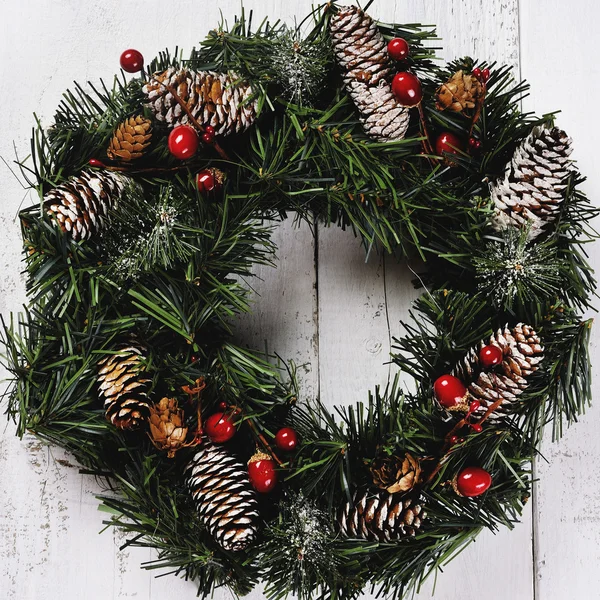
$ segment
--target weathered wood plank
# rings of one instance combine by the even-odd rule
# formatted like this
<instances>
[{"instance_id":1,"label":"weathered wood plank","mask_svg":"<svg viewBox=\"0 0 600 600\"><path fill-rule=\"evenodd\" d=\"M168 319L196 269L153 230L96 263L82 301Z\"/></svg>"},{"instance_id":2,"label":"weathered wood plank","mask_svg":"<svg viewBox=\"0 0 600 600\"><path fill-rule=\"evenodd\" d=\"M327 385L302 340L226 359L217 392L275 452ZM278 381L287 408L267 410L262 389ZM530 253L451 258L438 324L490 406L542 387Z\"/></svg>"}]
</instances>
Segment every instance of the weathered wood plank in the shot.
<instances>
[{"instance_id":1,"label":"weathered wood plank","mask_svg":"<svg viewBox=\"0 0 600 600\"><path fill-rule=\"evenodd\" d=\"M582 600L597 599L600 586L600 572L597 566L600 559L600 506L599 502L600 478L597 467L600 444L596 426L600 419L600 387L596 378L594 385L594 405L578 423L568 430L562 440L554 444L549 433L545 436L542 451L543 458L537 460L537 476L535 516L535 565L536 597L545 600L561 600L567 597ZM570 134L574 141L574 157L584 175L590 177L583 188L597 206L600 201L600 164L596 147L597 129L596 125L597 97L600 92L599 71L594 55L597 41L596 25L600 16L600 7L595 1L583 0L569 3L534 0L521 3L521 23L522 73L532 86L531 94L525 101L525 108L540 114L560 109L556 124ZM562 79L583 82L582 93L561 93L562 86L556 84ZM596 326L592 334L591 359L594 366L600 364L599 333ZM589 249L591 263L597 272L600 265L600 248L596 244Z\"/></svg>"}]
</instances>

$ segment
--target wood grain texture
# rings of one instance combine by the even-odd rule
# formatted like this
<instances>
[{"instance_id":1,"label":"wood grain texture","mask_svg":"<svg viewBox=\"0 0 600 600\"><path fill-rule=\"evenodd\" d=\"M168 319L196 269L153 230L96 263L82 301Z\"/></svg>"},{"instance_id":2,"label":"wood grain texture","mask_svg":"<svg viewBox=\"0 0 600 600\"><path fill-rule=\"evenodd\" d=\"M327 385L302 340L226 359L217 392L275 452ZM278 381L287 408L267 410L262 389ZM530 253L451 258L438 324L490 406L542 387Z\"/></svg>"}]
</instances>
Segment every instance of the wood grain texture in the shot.
<instances>
[{"instance_id":1,"label":"wood grain texture","mask_svg":"<svg viewBox=\"0 0 600 600\"><path fill-rule=\"evenodd\" d=\"M549 434L545 436L542 451L543 456L536 464L538 482L535 495L535 554L536 598L543 600L561 600L566 597L581 600L594 600L599 597L600 581L600 476L597 468L600 443L597 428L600 418L598 375L597 367L600 363L599 332L596 323L591 346L591 361L595 367L594 404L581 421L570 429L559 443L553 443ZM525 108L541 114L561 109L555 123L567 131L574 141L574 157L588 179L583 188L597 206L600 202L600 159L596 148L598 120L594 115L597 111L597 99L600 92L600 67L594 57L597 43L597 23L600 16L600 8L596 2L583 0L569 2L533 0L521 3L522 67L523 76L530 82L534 91L524 104ZM564 76L569 80L583 82L581 93L561 94L556 81ZM591 263L597 274L600 267L600 250L597 243L591 250Z\"/></svg>"},{"instance_id":2,"label":"wood grain texture","mask_svg":"<svg viewBox=\"0 0 600 600\"><path fill-rule=\"evenodd\" d=\"M388 380L391 337L401 335L399 321L407 318L408 302L417 295L410 282L413 274L404 266L373 251L366 263L364 250L350 232L319 228L317 246L309 229L285 223L276 230L280 261L276 269L260 268L251 283L256 295L256 312L240 321L239 338L244 344L277 352L298 364L302 396L309 399L319 393L328 404L365 401L369 389ZM29 438L20 443L9 425L0 439L0 594L2 600L88 599L93 600L194 598L194 585L169 576L159 579L137 567L152 554L144 549L116 550L125 541L117 531L98 534L103 525L95 496L100 490L93 480L81 476L65 454ZM13 155L12 139L22 154L27 154L33 111L48 123L63 91L73 81L110 79L117 68L119 53L126 47L137 47L149 58L165 47L190 47L223 17L230 20L239 10L239 0L212 3L183 0L76 1L6 0L0 4L1 81L10 82L11 94L0 115L0 155L9 160ZM592 1L579 0L571 4L536 0L519 0L380 0L372 5L370 14L386 21L436 23L446 59L467 54L518 66L535 87L528 107L540 112L563 107L561 122L575 138L576 151L584 173L598 173L588 118L596 98L597 66L592 64L593 22L598 10ZM595 408L557 445L545 444L550 465L539 464L535 546L537 600L596 599L600 576L594 568L598 560L600 479L594 475L594 458L600 447L591 430L600 409ZM531 512L514 531L483 535L439 575L435 589L436 600L533 600L534 594ZM24 193L5 167L0 164L0 239L4 248L0 260L0 309L5 316L25 301L20 272L20 238L15 216ZM246 9L254 9L256 19L301 16L309 12L311 1L288 2L247 0ZM569 68L569 81L592 85L593 91L557 95L556 74ZM432 580L417 598L431 598ZM589 183L589 194L599 191L597 177ZM259 589L250 598L263 597ZM596 336L593 351L598 354Z\"/></svg>"}]
</instances>

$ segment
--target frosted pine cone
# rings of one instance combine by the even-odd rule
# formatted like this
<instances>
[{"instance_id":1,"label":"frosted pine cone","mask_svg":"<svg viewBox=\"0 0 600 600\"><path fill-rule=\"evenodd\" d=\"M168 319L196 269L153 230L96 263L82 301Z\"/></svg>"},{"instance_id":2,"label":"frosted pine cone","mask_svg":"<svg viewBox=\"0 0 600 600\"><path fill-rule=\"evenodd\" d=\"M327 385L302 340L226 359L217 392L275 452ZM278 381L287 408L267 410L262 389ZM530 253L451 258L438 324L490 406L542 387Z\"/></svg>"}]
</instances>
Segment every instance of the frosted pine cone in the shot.
<instances>
[{"instance_id":1,"label":"frosted pine cone","mask_svg":"<svg viewBox=\"0 0 600 600\"><path fill-rule=\"evenodd\" d=\"M490 419L502 417L517 400L519 395L528 387L529 383L527 378L539 368L539 364L543 359L543 350L539 338L531 326L518 324L512 330L506 327L492 335L487 343L501 349L503 357L502 363L494 369L485 370L480 366L479 350L487 344L481 342L479 346L472 348L451 373L466 383L471 381L467 388L469 396L466 405L472 400L478 400L482 407L475 413L482 416L490 405L501 399L501 404L490 415Z\"/></svg>"},{"instance_id":2,"label":"frosted pine cone","mask_svg":"<svg viewBox=\"0 0 600 600\"><path fill-rule=\"evenodd\" d=\"M104 405L107 420L120 429L135 429L145 423L150 413L150 406L147 392L150 380L145 374L142 349L133 345L123 345L117 353L108 355L99 362L98 380L100 396L104 401Z\"/></svg>"},{"instance_id":3,"label":"frosted pine cone","mask_svg":"<svg viewBox=\"0 0 600 600\"><path fill-rule=\"evenodd\" d=\"M358 109L360 119L368 136L379 141L396 141L404 138L409 122L409 109L399 104L395 98L388 80L391 71L386 43L375 22L357 6L339 7L339 12L330 20L330 29L334 53L338 64L342 70L345 87Z\"/></svg>"},{"instance_id":4,"label":"frosted pine cone","mask_svg":"<svg viewBox=\"0 0 600 600\"><path fill-rule=\"evenodd\" d=\"M541 233L544 226L556 217L565 195L566 184L564 180L570 171L569 158L572 151L572 141L563 130L540 126L533 129L529 135L517 148L511 160L506 167L504 177L490 185L491 198L495 206L493 223L495 230L502 230L508 227L530 227L529 238L533 239Z\"/></svg>"},{"instance_id":5,"label":"frosted pine cone","mask_svg":"<svg viewBox=\"0 0 600 600\"><path fill-rule=\"evenodd\" d=\"M64 183L54 188L45 194L43 204L46 213L51 216L63 231L69 234L74 241L85 240L104 229L110 211L116 208L118 201L127 181L127 177L108 171L85 171L79 175L70 178Z\"/></svg>"},{"instance_id":6,"label":"frosted pine cone","mask_svg":"<svg viewBox=\"0 0 600 600\"><path fill-rule=\"evenodd\" d=\"M215 130L216 135L226 135L242 132L253 124L256 118L257 100L252 98L253 90L248 83L238 81L235 74L220 74L210 71L196 71L171 67L166 70L152 75L151 79L144 85L143 90L147 96L150 107L158 121L162 121L172 127L189 122L189 118L167 87L173 88L178 96L186 105L196 120L203 126L211 125Z\"/></svg>"},{"instance_id":7,"label":"frosted pine cone","mask_svg":"<svg viewBox=\"0 0 600 600\"><path fill-rule=\"evenodd\" d=\"M243 550L254 541L258 530L257 522L259 517L257 499L249 480L247 471L241 463L224 449L205 440L187 467L187 482L201 519L209 532L225 550L236 551Z\"/></svg>"},{"instance_id":8,"label":"frosted pine cone","mask_svg":"<svg viewBox=\"0 0 600 600\"><path fill-rule=\"evenodd\" d=\"M422 505L413 498L407 497L402 497L382 491L375 493L367 492L359 496L355 495L352 502L346 502L341 510L338 522L342 536L353 538L360 538L372 541L390 542L414 536L420 527L426 515Z\"/></svg>"}]
</instances>

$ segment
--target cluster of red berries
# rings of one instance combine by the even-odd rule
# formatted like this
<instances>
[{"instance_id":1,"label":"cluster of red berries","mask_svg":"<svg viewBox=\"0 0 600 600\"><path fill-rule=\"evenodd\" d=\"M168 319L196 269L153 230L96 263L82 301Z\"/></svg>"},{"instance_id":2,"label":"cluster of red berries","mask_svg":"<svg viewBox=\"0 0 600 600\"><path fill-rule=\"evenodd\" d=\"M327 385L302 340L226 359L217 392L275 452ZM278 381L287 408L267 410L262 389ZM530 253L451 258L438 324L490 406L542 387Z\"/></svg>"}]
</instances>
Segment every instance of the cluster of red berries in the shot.
<instances>
[{"instance_id":1,"label":"cluster of red berries","mask_svg":"<svg viewBox=\"0 0 600 600\"><path fill-rule=\"evenodd\" d=\"M434 394L440 405L447 409L460 409L467 406L469 394L467 389L461 380L450 374L439 377L434 384ZM483 494L491 485L492 479L489 473L480 467L467 467L458 476L455 482L455 487L460 494L467 497L474 497ZM486 345L479 351L479 362L483 368L493 368L503 362L503 351L496 345ZM464 419L468 421L470 416L482 406L478 400L472 400L468 405ZM478 434L482 431L481 423L469 423L470 427ZM452 436L447 440L452 446L460 441L457 436Z\"/></svg>"}]
</instances>

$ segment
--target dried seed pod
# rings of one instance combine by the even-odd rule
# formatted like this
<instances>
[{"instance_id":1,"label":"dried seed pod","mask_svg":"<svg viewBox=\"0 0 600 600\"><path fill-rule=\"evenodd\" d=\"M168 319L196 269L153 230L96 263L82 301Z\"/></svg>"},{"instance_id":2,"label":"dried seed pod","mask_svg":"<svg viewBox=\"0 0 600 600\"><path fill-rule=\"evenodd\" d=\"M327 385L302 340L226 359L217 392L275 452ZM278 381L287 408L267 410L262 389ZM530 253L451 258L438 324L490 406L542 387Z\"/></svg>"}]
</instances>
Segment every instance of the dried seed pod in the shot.
<instances>
[{"instance_id":1,"label":"dried seed pod","mask_svg":"<svg viewBox=\"0 0 600 600\"><path fill-rule=\"evenodd\" d=\"M136 160L143 156L144 152L150 144L152 133L152 125L150 120L140 115L130 117L118 125L111 139L107 153L108 157L114 160L119 159L126 162Z\"/></svg>"},{"instance_id":2,"label":"dried seed pod","mask_svg":"<svg viewBox=\"0 0 600 600\"><path fill-rule=\"evenodd\" d=\"M459 70L445 83L440 86L436 92L436 106L440 111L445 110L449 110L455 112L462 112L468 109L474 109L483 94L483 87L479 79L471 75L465 74L463 70Z\"/></svg>"}]
</instances>

